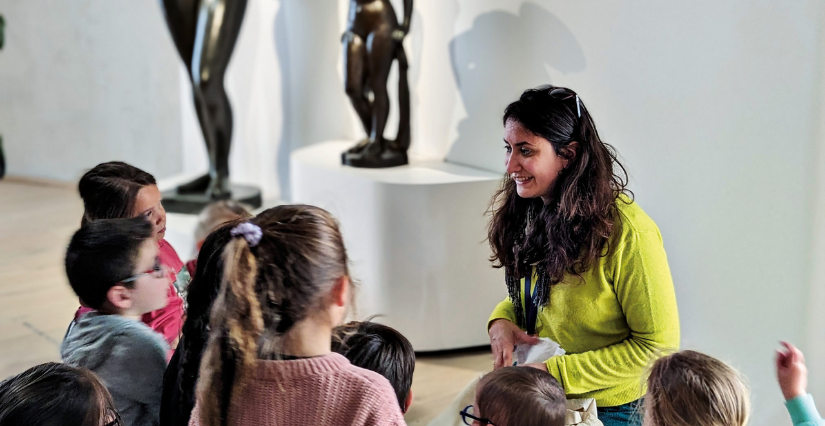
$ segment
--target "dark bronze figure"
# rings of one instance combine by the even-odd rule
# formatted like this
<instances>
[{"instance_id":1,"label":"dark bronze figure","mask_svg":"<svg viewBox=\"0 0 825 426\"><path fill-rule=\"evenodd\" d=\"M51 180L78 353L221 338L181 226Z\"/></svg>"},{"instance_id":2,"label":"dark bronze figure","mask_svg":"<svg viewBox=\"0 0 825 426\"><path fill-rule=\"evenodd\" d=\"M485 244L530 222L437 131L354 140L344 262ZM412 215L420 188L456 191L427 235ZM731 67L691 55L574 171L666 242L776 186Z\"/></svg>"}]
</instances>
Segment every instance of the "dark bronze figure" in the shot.
<instances>
[{"instance_id":1,"label":"dark bronze figure","mask_svg":"<svg viewBox=\"0 0 825 426\"><path fill-rule=\"evenodd\" d=\"M230 198L251 204L255 207L260 206L260 192L254 188L238 186L230 186L228 165L233 123L231 107L224 86L225 73L240 30L248 0L162 0L166 21L179 54L189 72L197 115L204 136L209 158L209 170L207 174L177 188L174 193L164 194L164 204L168 209L182 211L196 210L213 200ZM199 206L178 208L176 201L195 203Z\"/></svg>"},{"instance_id":2,"label":"dark bronze figure","mask_svg":"<svg viewBox=\"0 0 825 426\"><path fill-rule=\"evenodd\" d=\"M342 154L342 162L349 166L374 168L391 167L408 163L407 152L411 142L410 127L410 97L407 76L408 63L402 42L409 31L413 4L413 0L404 0L404 19L400 26L389 0L351 0L350 5L348 27L342 38L344 45L346 91L367 133L367 138ZM389 113L390 105L387 89L387 80L393 60L398 60L399 78L399 102L400 120L396 140L385 140L383 135Z\"/></svg>"},{"instance_id":3,"label":"dark bronze figure","mask_svg":"<svg viewBox=\"0 0 825 426\"><path fill-rule=\"evenodd\" d=\"M5 172L5 159L3 151L2 140L2 135L0 135L0 179L4 178ZM2 15L0 15L0 49L1 51L4 44L4 39L5 21Z\"/></svg>"}]
</instances>

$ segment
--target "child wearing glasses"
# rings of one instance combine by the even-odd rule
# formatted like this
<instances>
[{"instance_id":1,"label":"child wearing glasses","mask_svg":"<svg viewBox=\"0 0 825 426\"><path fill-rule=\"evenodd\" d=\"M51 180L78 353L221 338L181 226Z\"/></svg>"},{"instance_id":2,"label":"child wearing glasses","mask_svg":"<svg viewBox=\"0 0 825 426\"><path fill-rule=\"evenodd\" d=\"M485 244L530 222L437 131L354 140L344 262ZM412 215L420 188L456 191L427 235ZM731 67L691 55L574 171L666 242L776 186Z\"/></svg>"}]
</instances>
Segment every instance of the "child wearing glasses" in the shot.
<instances>
[{"instance_id":1,"label":"child wearing glasses","mask_svg":"<svg viewBox=\"0 0 825 426\"><path fill-rule=\"evenodd\" d=\"M84 368L77 368L58 363L45 363L31 368L17 375L0 382L0 425L23 425L56 426L70 425L83 426L124 426L115 408L110 394L94 373Z\"/></svg>"},{"instance_id":2,"label":"child wearing glasses","mask_svg":"<svg viewBox=\"0 0 825 426\"><path fill-rule=\"evenodd\" d=\"M103 219L89 223L76 232L69 243L65 260L66 271L70 285L79 298L94 310L81 316L74 326L67 334L61 346L61 355L66 364L89 369L99 376L108 389L125 424L132 426L152 426L158 423L163 378L168 347L162 336L140 321L141 315L161 309L167 305L168 271L159 264L157 243L153 238L152 224L143 217L127 219Z\"/></svg>"},{"instance_id":3,"label":"child wearing glasses","mask_svg":"<svg viewBox=\"0 0 825 426\"><path fill-rule=\"evenodd\" d=\"M83 175L78 185L79 192L84 204L84 212L81 222L81 226L103 219L113 219L142 217L152 224L151 236L158 246L160 263L168 268L167 303L163 308L142 315L141 320L155 331L163 335L172 349L176 347L183 323L184 313L184 303L180 294L184 293L189 283L190 275L173 247L164 239L166 228L166 213L161 202L161 194L152 175L127 163L114 161L99 164ZM81 300L82 305L75 314L75 321L92 309L85 300Z\"/></svg>"},{"instance_id":4,"label":"child wearing glasses","mask_svg":"<svg viewBox=\"0 0 825 426\"><path fill-rule=\"evenodd\" d=\"M337 222L328 212L316 207L301 205L282 205L267 210L253 218L232 228L232 238L224 252L223 282L213 306L209 325L210 337L200 365L196 400L189 426L274 426L278 425L351 426L385 426L405 424L394 390L382 375L352 365L346 357L331 351L331 336L334 327L340 324L346 313L351 293L347 254Z\"/></svg>"},{"instance_id":5,"label":"child wearing glasses","mask_svg":"<svg viewBox=\"0 0 825 426\"><path fill-rule=\"evenodd\" d=\"M546 371L528 367L503 367L484 376L478 384L474 405L465 407L460 414L465 425L481 426L485 425L502 426L564 426L567 409L565 393L556 380Z\"/></svg>"},{"instance_id":6,"label":"child wearing glasses","mask_svg":"<svg viewBox=\"0 0 825 426\"><path fill-rule=\"evenodd\" d=\"M406 413L412 403L413 394L411 389L415 364L415 354L411 344L400 332L388 326L367 320L350 322L333 330L332 351L342 354L354 365L380 374L386 378L394 388L402 413Z\"/></svg>"}]
</instances>

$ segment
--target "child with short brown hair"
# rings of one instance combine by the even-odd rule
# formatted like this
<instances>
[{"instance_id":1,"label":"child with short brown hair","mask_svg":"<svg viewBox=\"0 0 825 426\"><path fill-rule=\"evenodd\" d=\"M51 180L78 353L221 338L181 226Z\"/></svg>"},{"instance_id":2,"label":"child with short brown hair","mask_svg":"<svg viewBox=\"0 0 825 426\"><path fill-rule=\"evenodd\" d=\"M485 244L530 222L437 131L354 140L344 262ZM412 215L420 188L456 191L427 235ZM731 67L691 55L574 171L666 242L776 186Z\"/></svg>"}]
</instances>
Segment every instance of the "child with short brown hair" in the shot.
<instances>
[{"instance_id":1,"label":"child with short brown hair","mask_svg":"<svg viewBox=\"0 0 825 426\"><path fill-rule=\"evenodd\" d=\"M466 425L525 426L541 425L546 426L565 426L566 400L564 391L555 379L548 372L528 367L503 367L486 375L479 381L474 405L466 407L460 414Z\"/></svg>"}]
</instances>

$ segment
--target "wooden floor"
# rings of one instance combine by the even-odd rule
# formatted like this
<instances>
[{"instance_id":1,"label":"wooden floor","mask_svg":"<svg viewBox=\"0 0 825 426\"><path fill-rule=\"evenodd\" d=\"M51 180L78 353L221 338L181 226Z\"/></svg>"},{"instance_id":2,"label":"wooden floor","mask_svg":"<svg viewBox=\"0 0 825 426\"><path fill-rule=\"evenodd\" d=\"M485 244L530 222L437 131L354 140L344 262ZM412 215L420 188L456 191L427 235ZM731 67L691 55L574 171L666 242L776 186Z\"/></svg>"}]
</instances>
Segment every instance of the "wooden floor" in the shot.
<instances>
[{"instance_id":1,"label":"wooden floor","mask_svg":"<svg viewBox=\"0 0 825 426\"><path fill-rule=\"evenodd\" d=\"M68 284L63 269L63 254L69 238L79 225L83 207L73 185L8 179L0 181L0 380L43 362L60 361L59 346L67 326L77 306L77 299ZM455 353L418 356L413 384L414 402L406 416L409 425L425 425L445 408L459 391L481 372L490 371L492 364L489 349Z\"/></svg>"}]
</instances>

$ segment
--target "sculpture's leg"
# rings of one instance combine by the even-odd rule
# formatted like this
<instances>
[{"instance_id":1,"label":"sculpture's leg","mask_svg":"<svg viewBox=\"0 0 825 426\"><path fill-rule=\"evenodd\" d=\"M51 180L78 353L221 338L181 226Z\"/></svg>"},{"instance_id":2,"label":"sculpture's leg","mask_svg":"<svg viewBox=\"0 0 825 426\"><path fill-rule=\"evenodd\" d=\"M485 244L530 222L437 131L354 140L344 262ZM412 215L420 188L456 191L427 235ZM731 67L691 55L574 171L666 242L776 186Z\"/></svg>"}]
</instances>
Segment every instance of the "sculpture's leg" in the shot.
<instances>
[{"instance_id":1,"label":"sculpture's leg","mask_svg":"<svg viewBox=\"0 0 825 426\"><path fill-rule=\"evenodd\" d=\"M199 0L162 0L162 4L167 25L169 28L172 38L180 56L186 66L187 70L191 69L192 58L194 50L197 19L199 4Z\"/></svg>"},{"instance_id":2,"label":"sculpture's leg","mask_svg":"<svg viewBox=\"0 0 825 426\"><path fill-rule=\"evenodd\" d=\"M367 55L368 71L370 76L369 82L373 95L371 129L369 133L370 145L364 148L374 154L382 152L385 148L383 135L389 113L389 98L387 90L387 82L392 62L394 58L395 43L392 38L390 33L371 33L368 39L368 50Z\"/></svg>"},{"instance_id":3,"label":"sculpture's leg","mask_svg":"<svg viewBox=\"0 0 825 426\"><path fill-rule=\"evenodd\" d=\"M366 134L369 135L371 129L372 115L372 109L367 92L366 82L368 77L366 70L366 47L363 39L355 33L349 32L344 35L344 53L345 91L362 123ZM369 141L368 136L346 152L359 152Z\"/></svg>"},{"instance_id":4,"label":"sculpture's leg","mask_svg":"<svg viewBox=\"0 0 825 426\"><path fill-rule=\"evenodd\" d=\"M399 85L398 89L399 111L399 122L397 136L392 145L393 149L406 152L409 148L411 143L411 127L410 104L410 93L408 81L408 63L403 46L399 43L396 48L396 55L399 73Z\"/></svg>"},{"instance_id":5,"label":"sculpture's leg","mask_svg":"<svg viewBox=\"0 0 825 426\"><path fill-rule=\"evenodd\" d=\"M177 50L183 62L190 74L190 80L192 75L192 62L195 46L195 40L197 29L198 12L200 5L200 0L161 0L167 25ZM192 193L205 192L210 182L210 176L207 174L180 186L177 190L182 193ZM208 126L207 116L202 112L206 109L198 104L202 102L197 96L193 96L198 120L202 131ZM207 149L210 153L213 149L208 145L211 141L207 140Z\"/></svg>"},{"instance_id":6,"label":"sculpture's leg","mask_svg":"<svg viewBox=\"0 0 825 426\"><path fill-rule=\"evenodd\" d=\"M224 76L241 27L247 0L217 0L203 2L200 8L195 50L191 67L194 93L199 114L205 118L202 122L202 127L209 152L210 165L208 194L215 199L230 197L228 160L231 143L233 122L231 107L224 86Z\"/></svg>"}]
</instances>

